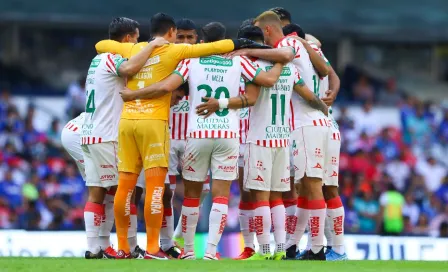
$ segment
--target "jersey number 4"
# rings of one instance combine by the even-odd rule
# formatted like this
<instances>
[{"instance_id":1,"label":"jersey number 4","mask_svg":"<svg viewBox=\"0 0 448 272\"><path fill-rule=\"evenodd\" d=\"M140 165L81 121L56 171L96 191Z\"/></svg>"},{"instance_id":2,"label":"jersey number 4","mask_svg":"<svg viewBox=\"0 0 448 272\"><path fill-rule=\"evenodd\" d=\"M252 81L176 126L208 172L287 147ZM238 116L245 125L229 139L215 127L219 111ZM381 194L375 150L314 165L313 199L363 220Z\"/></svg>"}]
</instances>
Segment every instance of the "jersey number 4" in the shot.
<instances>
[{"instance_id":1,"label":"jersey number 4","mask_svg":"<svg viewBox=\"0 0 448 272\"><path fill-rule=\"evenodd\" d=\"M221 86L216 89L214 93L214 97L215 99L219 99L221 98L221 94L224 93L224 98L230 98L230 96L229 92L227 88ZM198 92L199 91L203 90L207 91L205 97L212 97L213 90L212 87L206 84L202 84L197 87ZM222 117L226 116L229 112L229 109L225 108L227 109L217 110L215 113L217 116ZM206 100L202 99L202 102L207 102Z\"/></svg>"},{"instance_id":2,"label":"jersey number 4","mask_svg":"<svg viewBox=\"0 0 448 272\"><path fill-rule=\"evenodd\" d=\"M86 113L94 113L96 108L95 105L95 90L92 89L91 91L87 93L88 97L86 105Z\"/></svg>"}]
</instances>

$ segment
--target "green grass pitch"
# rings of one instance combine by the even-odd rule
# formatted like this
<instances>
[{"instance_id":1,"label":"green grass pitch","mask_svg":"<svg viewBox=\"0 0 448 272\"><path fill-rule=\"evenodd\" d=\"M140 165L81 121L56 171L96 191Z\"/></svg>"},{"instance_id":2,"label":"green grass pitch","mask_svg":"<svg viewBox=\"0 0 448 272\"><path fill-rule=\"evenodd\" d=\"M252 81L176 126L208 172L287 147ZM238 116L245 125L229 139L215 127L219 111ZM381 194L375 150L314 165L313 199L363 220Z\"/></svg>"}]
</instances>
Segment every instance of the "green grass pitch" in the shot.
<instances>
[{"instance_id":1,"label":"green grass pitch","mask_svg":"<svg viewBox=\"0 0 448 272\"><path fill-rule=\"evenodd\" d=\"M313 262L291 261L234 261L230 260L214 261L186 261L172 260L168 261L134 260L86 260L79 258L5 258L0 258L0 272L17 272L21 271L44 272L63 272L67 271L74 272L79 272L83 271L92 272L103 272L148 271L152 272L161 271L173 272L178 271L207 272L221 271L226 272L245 272L249 271L260 272L277 272L281 271L314 272L364 272L397 272L395 271L407 272L448 271L448 262L428 262L406 261L358 261L336 262Z\"/></svg>"}]
</instances>

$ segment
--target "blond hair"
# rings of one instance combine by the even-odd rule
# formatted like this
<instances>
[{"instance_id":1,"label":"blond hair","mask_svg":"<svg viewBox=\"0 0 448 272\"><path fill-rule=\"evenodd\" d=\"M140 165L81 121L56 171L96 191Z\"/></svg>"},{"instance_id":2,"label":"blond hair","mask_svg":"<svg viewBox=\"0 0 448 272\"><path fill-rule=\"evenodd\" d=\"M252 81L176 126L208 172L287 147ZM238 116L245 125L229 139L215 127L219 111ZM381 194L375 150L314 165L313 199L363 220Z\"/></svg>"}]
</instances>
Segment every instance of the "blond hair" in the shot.
<instances>
[{"instance_id":1,"label":"blond hair","mask_svg":"<svg viewBox=\"0 0 448 272\"><path fill-rule=\"evenodd\" d=\"M274 24L279 26L281 29L281 22L280 18L275 12L271 11L266 11L264 12L254 19L254 23L258 23L262 25L270 24Z\"/></svg>"}]
</instances>

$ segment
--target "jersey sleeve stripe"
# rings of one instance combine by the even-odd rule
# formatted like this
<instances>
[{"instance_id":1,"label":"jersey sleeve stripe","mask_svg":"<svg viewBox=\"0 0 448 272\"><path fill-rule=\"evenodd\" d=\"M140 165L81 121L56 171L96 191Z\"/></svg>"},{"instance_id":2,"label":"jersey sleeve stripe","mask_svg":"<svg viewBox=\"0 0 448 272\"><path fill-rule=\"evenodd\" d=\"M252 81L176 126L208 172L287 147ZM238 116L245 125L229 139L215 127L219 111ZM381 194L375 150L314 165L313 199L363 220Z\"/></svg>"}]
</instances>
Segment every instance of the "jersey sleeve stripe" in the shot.
<instances>
[{"instance_id":1,"label":"jersey sleeve stripe","mask_svg":"<svg viewBox=\"0 0 448 272\"><path fill-rule=\"evenodd\" d=\"M106 63L109 64L108 67L111 68L112 72L117 73L118 66L121 64L121 61L118 65L117 63L117 68L114 64L114 62L111 57L111 54L109 54L107 55L107 59Z\"/></svg>"}]
</instances>

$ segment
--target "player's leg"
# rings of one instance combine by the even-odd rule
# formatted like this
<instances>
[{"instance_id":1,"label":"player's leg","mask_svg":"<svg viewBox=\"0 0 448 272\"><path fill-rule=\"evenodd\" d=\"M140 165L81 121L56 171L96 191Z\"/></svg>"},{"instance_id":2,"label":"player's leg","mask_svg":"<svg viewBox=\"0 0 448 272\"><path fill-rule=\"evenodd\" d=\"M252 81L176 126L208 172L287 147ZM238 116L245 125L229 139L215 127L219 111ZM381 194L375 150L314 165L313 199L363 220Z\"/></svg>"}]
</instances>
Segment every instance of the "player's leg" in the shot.
<instances>
[{"instance_id":1,"label":"player's leg","mask_svg":"<svg viewBox=\"0 0 448 272\"><path fill-rule=\"evenodd\" d=\"M101 224L99 237L100 245L101 249L104 250L108 249L111 245L110 242L110 234L114 224L114 199L116 190L116 186L115 186L108 189L104 198L105 216L103 219Z\"/></svg>"},{"instance_id":2,"label":"player's leg","mask_svg":"<svg viewBox=\"0 0 448 272\"><path fill-rule=\"evenodd\" d=\"M290 155L289 159L290 167L290 190L286 192L283 192L283 202L285 207L286 221L286 241L290 240L289 239L290 235L294 233L297 222L296 212L297 208L297 200L298 196L297 191L295 187L294 181L295 171L298 167L294 165L294 157L297 157L298 153L297 145L295 139L290 146Z\"/></svg>"},{"instance_id":3,"label":"player's leg","mask_svg":"<svg viewBox=\"0 0 448 272\"><path fill-rule=\"evenodd\" d=\"M239 168L239 172L238 181L240 192L239 215L240 230L242 234L244 242L244 250L235 260L242 260L246 259L250 257L255 253L255 249L254 242L255 234L253 228L253 204L251 198L250 192L243 188L244 178L244 153L246 144L240 144L238 163Z\"/></svg>"},{"instance_id":4,"label":"player's leg","mask_svg":"<svg viewBox=\"0 0 448 272\"><path fill-rule=\"evenodd\" d=\"M119 132L118 167L119 171L118 178L118 186L114 201L114 210L116 229L118 241L118 247L117 258L130 258L131 249L128 240L128 230L131 218L131 208L133 204L131 200L142 166L141 158L133 133L135 124L135 120L120 119Z\"/></svg>"},{"instance_id":5,"label":"player's leg","mask_svg":"<svg viewBox=\"0 0 448 272\"><path fill-rule=\"evenodd\" d=\"M227 221L228 209L228 203L231 183L238 177L238 167L239 141L238 137L231 139L213 139L213 148L211 156L211 163L210 168L213 179L212 188L212 196L213 202L210 213L209 220L209 232L206 252L203 259L210 260L217 260L217 247L225 227Z\"/></svg>"},{"instance_id":6,"label":"player's leg","mask_svg":"<svg viewBox=\"0 0 448 272\"><path fill-rule=\"evenodd\" d=\"M203 181L206 179L208 170L210 166L210 159L213 148L213 139L196 139L188 138L186 144L184 158L183 156L182 174L184 181L184 200L181 213L181 228L184 239L184 249L179 259L195 259L194 244L196 229L199 217L199 212L200 198L203 186Z\"/></svg>"},{"instance_id":7,"label":"player's leg","mask_svg":"<svg viewBox=\"0 0 448 272\"><path fill-rule=\"evenodd\" d=\"M306 155L305 174L301 181L306 191L308 197L307 202L307 207L310 218L309 220L311 236L311 250L299 259L308 260L325 260L324 247L324 229L326 214L326 205L322 190L323 179L325 170L325 154L327 147L328 127L320 127L314 126L312 127L305 127L301 128L303 135L303 143Z\"/></svg>"},{"instance_id":8,"label":"player's leg","mask_svg":"<svg viewBox=\"0 0 448 272\"><path fill-rule=\"evenodd\" d=\"M271 259L270 244L270 233L272 224L271 217L270 202L269 204L270 196L272 169L272 153L270 148L258 146L254 144L246 144L244 172L244 188L250 190L252 199L254 203L253 222L256 235L259 246L259 251L247 260L266 260Z\"/></svg>"},{"instance_id":9,"label":"player's leg","mask_svg":"<svg viewBox=\"0 0 448 272\"><path fill-rule=\"evenodd\" d=\"M271 213L273 227L274 237L276 244L275 252L273 258L275 260L282 260L286 259L286 250L285 246L286 240L286 228L285 230L286 212L282 197L283 193L289 191L291 187L290 173L289 148L271 148L273 152L270 199Z\"/></svg>"},{"instance_id":10,"label":"player's leg","mask_svg":"<svg viewBox=\"0 0 448 272\"><path fill-rule=\"evenodd\" d=\"M131 253L132 258L137 259L143 259L145 255L145 251L138 246L137 236L138 230L138 209L140 201L142 197L145 186L145 182L144 171L141 171L138 178L137 183L132 196L131 201L130 218L130 222L128 232L128 242L130 247Z\"/></svg>"}]
</instances>

